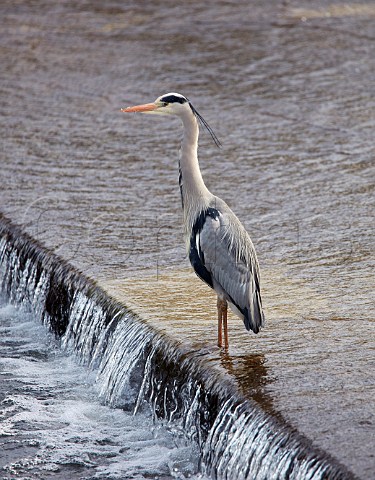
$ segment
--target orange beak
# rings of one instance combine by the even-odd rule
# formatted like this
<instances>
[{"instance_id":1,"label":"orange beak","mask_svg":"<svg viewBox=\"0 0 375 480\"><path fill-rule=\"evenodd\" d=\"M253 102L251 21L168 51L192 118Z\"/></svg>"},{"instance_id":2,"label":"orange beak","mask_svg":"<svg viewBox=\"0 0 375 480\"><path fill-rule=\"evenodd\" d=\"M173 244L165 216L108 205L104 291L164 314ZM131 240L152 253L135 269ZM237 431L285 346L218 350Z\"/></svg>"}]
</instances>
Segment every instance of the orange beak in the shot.
<instances>
[{"instance_id":1,"label":"orange beak","mask_svg":"<svg viewBox=\"0 0 375 480\"><path fill-rule=\"evenodd\" d=\"M155 110L159 107L154 103L149 103L147 104L139 105L131 107L123 108L120 110L123 112L150 112Z\"/></svg>"}]
</instances>

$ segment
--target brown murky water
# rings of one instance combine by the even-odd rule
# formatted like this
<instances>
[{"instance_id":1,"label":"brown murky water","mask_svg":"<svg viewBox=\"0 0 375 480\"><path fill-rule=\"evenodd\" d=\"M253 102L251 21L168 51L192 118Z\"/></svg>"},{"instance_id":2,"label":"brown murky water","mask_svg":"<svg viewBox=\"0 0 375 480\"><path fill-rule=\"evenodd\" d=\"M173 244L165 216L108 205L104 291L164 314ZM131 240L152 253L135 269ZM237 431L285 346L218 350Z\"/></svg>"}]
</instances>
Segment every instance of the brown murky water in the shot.
<instances>
[{"instance_id":1,"label":"brown murky water","mask_svg":"<svg viewBox=\"0 0 375 480\"><path fill-rule=\"evenodd\" d=\"M375 124L375 7L373 2L350 3L310 2L131 2L32 2L24 1L2 1L0 11L1 206L0 210L49 247L101 283L112 294L125 300L152 322L176 336L237 377L243 388L362 477L368 479L375 470L374 444L375 418L374 300ZM121 106L150 101L169 90L186 94L215 130L225 147L219 151L203 132L200 143L200 162L208 188L226 200L250 231L260 259L267 326L257 337L247 334L235 317L230 317L230 357L223 358L215 347L215 299L190 271L182 243L180 202L177 178L177 156L181 126L175 121L120 114Z\"/></svg>"}]
</instances>

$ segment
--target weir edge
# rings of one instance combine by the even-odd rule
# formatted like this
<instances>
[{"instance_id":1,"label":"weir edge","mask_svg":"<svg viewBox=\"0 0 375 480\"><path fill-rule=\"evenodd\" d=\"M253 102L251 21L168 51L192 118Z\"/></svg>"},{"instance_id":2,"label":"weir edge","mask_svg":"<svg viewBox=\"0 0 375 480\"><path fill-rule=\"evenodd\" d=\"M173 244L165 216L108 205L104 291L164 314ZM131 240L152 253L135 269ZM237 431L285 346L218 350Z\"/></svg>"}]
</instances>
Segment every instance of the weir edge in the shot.
<instances>
[{"instance_id":1,"label":"weir edge","mask_svg":"<svg viewBox=\"0 0 375 480\"><path fill-rule=\"evenodd\" d=\"M241 472L241 478L251 478L256 468L259 473L266 464L268 469L262 478L309 479L355 479L354 475L328 454L314 447L311 441L261 408L256 402L243 396L234 383L207 366L203 360L189 351L186 346L151 326L122 303L108 295L97 282L45 247L0 213L0 240L3 244L0 254L0 290L10 302L17 305L26 304L32 309L37 303L34 299L42 279L47 284L40 317L59 338L65 335L70 324L75 295L79 292L101 309L103 316L103 325L108 328L109 336L116 320L127 315L132 323L152 337L142 355L141 365L143 376L138 382L139 393L130 408L134 411L142 407L144 402L152 403L153 413L156 417L168 419L179 417L189 437L198 443L201 452L202 470L214 478L232 479L238 465L233 459L237 454L234 449L247 456L248 464ZM268 451L278 455L276 466L269 465L269 458L262 467L263 458L258 458L256 445L252 445L260 439L270 444ZM32 287L22 290L20 284L29 265L33 265L36 272ZM239 438L241 429L251 431L251 438L243 437L241 444L233 444L233 437ZM97 354L93 345L88 356L82 360L89 364ZM17 263L17 269L6 269L11 255ZM157 392L156 385L164 385ZM290 453L286 461L286 452Z\"/></svg>"}]
</instances>

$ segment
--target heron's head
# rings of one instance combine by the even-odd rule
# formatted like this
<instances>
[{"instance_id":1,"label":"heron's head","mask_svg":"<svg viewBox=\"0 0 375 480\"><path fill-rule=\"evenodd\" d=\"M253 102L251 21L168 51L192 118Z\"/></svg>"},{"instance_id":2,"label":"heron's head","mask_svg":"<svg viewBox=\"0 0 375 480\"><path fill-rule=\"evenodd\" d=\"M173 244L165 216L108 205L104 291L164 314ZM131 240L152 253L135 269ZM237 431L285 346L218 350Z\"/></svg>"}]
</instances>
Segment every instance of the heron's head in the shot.
<instances>
[{"instance_id":1,"label":"heron's head","mask_svg":"<svg viewBox=\"0 0 375 480\"><path fill-rule=\"evenodd\" d=\"M153 114L170 115L174 115L180 117L182 119L188 115L193 115L208 131L219 148L221 145L219 141L209 125L198 112L187 98L181 94L173 92L158 97L154 102L121 109L122 112L137 112Z\"/></svg>"},{"instance_id":2,"label":"heron's head","mask_svg":"<svg viewBox=\"0 0 375 480\"><path fill-rule=\"evenodd\" d=\"M126 108L120 110L123 112L138 112L151 114L172 115L182 116L188 112L193 113L192 107L188 99L181 94L172 92L172 93L165 94L159 97L152 103L144 104Z\"/></svg>"}]
</instances>

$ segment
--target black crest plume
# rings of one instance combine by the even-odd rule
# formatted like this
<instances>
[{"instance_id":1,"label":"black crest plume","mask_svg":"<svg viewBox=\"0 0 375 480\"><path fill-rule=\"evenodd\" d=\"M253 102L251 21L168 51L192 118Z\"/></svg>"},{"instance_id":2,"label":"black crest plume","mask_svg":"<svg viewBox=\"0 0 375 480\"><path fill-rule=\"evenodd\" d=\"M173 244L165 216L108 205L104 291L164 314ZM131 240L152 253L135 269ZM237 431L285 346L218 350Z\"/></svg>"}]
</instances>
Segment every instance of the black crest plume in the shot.
<instances>
[{"instance_id":1,"label":"black crest plume","mask_svg":"<svg viewBox=\"0 0 375 480\"><path fill-rule=\"evenodd\" d=\"M212 129L207 122L192 105L189 101L189 105L193 113L196 117L201 125L204 126L211 136L214 142L219 149L222 145L221 143Z\"/></svg>"}]
</instances>

